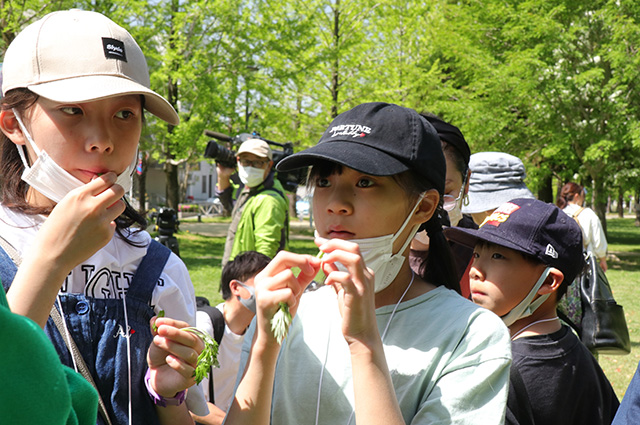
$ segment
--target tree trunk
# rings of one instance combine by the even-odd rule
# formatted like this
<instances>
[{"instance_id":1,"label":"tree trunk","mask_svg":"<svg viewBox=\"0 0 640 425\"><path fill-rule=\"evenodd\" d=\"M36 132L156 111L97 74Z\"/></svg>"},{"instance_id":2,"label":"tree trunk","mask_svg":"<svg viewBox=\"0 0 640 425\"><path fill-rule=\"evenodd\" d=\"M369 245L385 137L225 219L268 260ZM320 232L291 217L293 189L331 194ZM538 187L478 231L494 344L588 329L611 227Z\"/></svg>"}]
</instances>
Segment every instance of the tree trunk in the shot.
<instances>
[{"instance_id":1,"label":"tree trunk","mask_svg":"<svg viewBox=\"0 0 640 425\"><path fill-rule=\"evenodd\" d=\"M538 199L544 202L550 203L554 203L553 195L552 182L552 175L550 174L543 179L542 184L538 191Z\"/></svg>"}]
</instances>

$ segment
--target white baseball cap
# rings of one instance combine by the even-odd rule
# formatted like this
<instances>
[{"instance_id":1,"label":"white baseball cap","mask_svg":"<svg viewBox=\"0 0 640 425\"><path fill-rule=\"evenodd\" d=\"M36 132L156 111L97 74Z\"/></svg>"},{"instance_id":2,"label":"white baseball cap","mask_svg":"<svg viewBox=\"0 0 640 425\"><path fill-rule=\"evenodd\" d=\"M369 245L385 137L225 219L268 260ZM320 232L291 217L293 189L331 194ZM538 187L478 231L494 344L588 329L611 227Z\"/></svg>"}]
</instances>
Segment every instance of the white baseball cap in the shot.
<instances>
[{"instance_id":1,"label":"white baseball cap","mask_svg":"<svg viewBox=\"0 0 640 425\"><path fill-rule=\"evenodd\" d=\"M263 158L267 158L272 161L272 151L269 146L268 143L263 140L259 139L249 139L242 143L237 153L238 156L242 153L250 153Z\"/></svg>"},{"instance_id":2,"label":"white baseball cap","mask_svg":"<svg viewBox=\"0 0 640 425\"><path fill-rule=\"evenodd\" d=\"M76 103L92 101L128 94L139 94L145 97L145 109L168 123L176 125L180 122L178 114L168 101L150 89L150 82L147 64L142 51L129 32L100 13L75 9L51 13L27 27L15 38L6 51L2 69L2 92L4 96L11 89L26 88L40 96L61 103Z\"/></svg>"}]
</instances>

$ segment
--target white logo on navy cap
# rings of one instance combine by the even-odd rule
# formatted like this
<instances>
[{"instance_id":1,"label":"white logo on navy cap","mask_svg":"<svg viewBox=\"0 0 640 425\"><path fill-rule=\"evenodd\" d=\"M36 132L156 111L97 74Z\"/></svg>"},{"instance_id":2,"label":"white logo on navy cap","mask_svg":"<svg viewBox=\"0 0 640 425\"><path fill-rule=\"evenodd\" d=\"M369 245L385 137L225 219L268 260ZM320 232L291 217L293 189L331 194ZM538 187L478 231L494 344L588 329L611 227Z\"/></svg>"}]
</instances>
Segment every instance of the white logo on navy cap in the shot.
<instances>
[{"instance_id":1,"label":"white logo on navy cap","mask_svg":"<svg viewBox=\"0 0 640 425\"><path fill-rule=\"evenodd\" d=\"M558 257L558 254L554 247L550 244L548 244L546 248L545 254L555 259L559 258Z\"/></svg>"}]
</instances>

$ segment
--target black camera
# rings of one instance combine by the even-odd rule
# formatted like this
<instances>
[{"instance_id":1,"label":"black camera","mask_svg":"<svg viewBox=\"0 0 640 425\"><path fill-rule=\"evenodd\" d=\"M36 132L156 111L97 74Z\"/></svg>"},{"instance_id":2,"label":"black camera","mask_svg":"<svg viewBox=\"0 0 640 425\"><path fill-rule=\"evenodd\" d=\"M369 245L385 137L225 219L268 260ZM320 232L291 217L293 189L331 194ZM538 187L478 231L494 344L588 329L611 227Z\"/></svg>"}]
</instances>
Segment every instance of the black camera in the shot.
<instances>
[{"instance_id":1,"label":"black camera","mask_svg":"<svg viewBox=\"0 0 640 425\"><path fill-rule=\"evenodd\" d=\"M207 145L204 155L207 158L211 158L222 165L229 168L235 168L237 163L236 156L234 152L220 145L211 139ZM221 133L205 130L204 134L222 141L233 142L233 139Z\"/></svg>"},{"instance_id":2,"label":"black camera","mask_svg":"<svg viewBox=\"0 0 640 425\"><path fill-rule=\"evenodd\" d=\"M241 133L233 137L205 129L204 134L217 140L230 143L234 146L238 146L249 139L255 138L263 140L271 146L279 146L281 150L272 149L273 159L275 168L279 161L293 153L293 146L292 142L280 143L265 139L256 132L250 133ZM210 140L207 145L204 155L207 158L211 158L221 165L231 168L235 168L237 164L236 155L233 151L224 147L212 140ZM302 183L306 177L306 173L304 169L287 172L278 172L276 177L287 191L293 192L297 189L298 185Z\"/></svg>"}]
</instances>

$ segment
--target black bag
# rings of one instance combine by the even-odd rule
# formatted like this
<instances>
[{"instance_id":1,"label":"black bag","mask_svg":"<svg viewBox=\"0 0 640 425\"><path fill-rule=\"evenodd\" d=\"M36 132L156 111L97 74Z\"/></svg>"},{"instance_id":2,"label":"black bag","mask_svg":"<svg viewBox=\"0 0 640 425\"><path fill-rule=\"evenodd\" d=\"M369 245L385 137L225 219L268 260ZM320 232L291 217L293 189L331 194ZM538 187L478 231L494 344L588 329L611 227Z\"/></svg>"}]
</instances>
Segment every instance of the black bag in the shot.
<instances>
[{"instance_id":1,"label":"black bag","mask_svg":"<svg viewBox=\"0 0 640 425\"><path fill-rule=\"evenodd\" d=\"M604 272L593 255L589 252L586 256L587 268L582 275L578 277L581 292L583 315L581 323L581 341L593 352L609 355L613 354L622 355L630 354L631 344L623 307L616 302L613 296L609 282Z\"/></svg>"}]
</instances>

